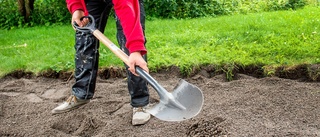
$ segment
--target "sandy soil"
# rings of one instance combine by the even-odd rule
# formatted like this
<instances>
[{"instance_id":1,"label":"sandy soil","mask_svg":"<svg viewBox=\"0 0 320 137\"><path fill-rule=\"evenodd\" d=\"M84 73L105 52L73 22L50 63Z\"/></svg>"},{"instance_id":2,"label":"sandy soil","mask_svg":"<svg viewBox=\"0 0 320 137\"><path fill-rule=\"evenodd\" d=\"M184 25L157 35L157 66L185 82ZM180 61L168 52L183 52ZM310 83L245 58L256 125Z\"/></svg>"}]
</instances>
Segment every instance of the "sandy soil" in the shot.
<instances>
[{"instance_id":1,"label":"sandy soil","mask_svg":"<svg viewBox=\"0 0 320 137\"><path fill-rule=\"evenodd\" d=\"M306 136L313 137L320 136L320 83L286 79L275 77L256 78L247 75L239 74L237 79L232 81L226 81L224 75L219 75L209 78L202 75L196 75L184 80L197 86L203 91L204 97L204 104L201 113L194 118L179 122L170 122L162 121L153 116L146 125L138 126L131 126L131 120L132 110L129 104L129 96L126 83L125 78L112 78L106 79L99 77L97 84L97 90L93 100L89 103L77 109L67 113L56 115L51 115L50 111L69 96L73 80L67 80L41 77L31 78L19 78L7 77L0 79L0 136L67 136L99 136L103 137L112 136L142 136L146 137L157 136L179 137L186 136L228 136L232 137L247 136L286 136L299 137ZM178 82L179 77L168 73L153 73L152 75L166 90L171 91ZM152 104L158 101L158 94L150 87L151 99Z\"/></svg>"}]
</instances>

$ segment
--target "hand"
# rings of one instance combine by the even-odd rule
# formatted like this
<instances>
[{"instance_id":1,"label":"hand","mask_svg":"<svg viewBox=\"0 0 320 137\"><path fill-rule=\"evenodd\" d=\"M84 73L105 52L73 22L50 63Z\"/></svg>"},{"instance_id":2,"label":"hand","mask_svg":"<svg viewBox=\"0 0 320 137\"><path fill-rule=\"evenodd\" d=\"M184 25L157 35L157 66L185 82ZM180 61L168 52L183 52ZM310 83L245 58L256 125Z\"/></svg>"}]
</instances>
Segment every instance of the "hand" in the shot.
<instances>
[{"instance_id":1,"label":"hand","mask_svg":"<svg viewBox=\"0 0 320 137\"><path fill-rule=\"evenodd\" d=\"M128 64L129 62L128 66L129 66L128 70L132 73L137 76L139 76L135 71L135 66L138 66L144 70L148 73L149 73L149 69L148 69L146 61L145 61L140 53L141 52L134 52L129 55L129 60Z\"/></svg>"},{"instance_id":2,"label":"hand","mask_svg":"<svg viewBox=\"0 0 320 137\"><path fill-rule=\"evenodd\" d=\"M77 23L79 27L84 27L89 21L89 19L87 18L83 18L81 21L80 19L85 16L84 12L81 10L76 10L72 15L71 23L72 25L75 21Z\"/></svg>"}]
</instances>

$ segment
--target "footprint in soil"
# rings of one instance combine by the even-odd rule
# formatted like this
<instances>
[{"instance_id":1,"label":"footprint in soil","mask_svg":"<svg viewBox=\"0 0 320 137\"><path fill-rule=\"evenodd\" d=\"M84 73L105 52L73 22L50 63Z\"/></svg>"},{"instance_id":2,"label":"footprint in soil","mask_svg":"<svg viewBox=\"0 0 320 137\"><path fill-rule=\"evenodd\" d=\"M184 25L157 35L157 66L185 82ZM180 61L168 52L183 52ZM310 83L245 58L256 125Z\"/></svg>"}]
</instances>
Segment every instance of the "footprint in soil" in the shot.
<instances>
[{"instance_id":1,"label":"footprint in soil","mask_svg":"<svg viewBox=\"0 0 320 137\"><path fill-rule=\"evenodd\" d=\"M0 94L0 117L3 117L4 115L4 105L6 101L8 98L8 96ZM1 137L1 133L0 135Z\"/></svg>"},{"instance_id":2,"label":"footprint in soil","mask_svg":"<svg viewBox=\"0 0 320 137\"><path fill-rule=\"evenodd\" d=\"M22 80L18 80L16 81L10 81L6 83L1 84L0 87L0 91L3 92L20 92L24 91L23 89L25 86L25 82Z\"/></svg>"},{"instance_id":3,"label":"footprint in soil","mask_svg":"<svg viewBox=\"0 0 320 137\"><path fill-rule=\"evenodd\" d=\"M102 122L93 118L88 117L83 114L75 114L77 115L72 115L65 117L61 118L61 117L50 127L57 130L58 130L70 135L77 136L92 136L91 134L96 132L96 131L100 129L98 128L101 123Z\"/></svg>"},{"instance_id":4,"label":"footprint in soil","mask_svg":"<svg viewBox=\"0 0 320 137\"><path fill-rule=\"evenodd\" d=\"M187 136L197 137L198 136L213 136L211 137L218 136L227 136L228 134L228 132L219 124L222 123L224 120L225 122L225 119L220 117L217 117L212 120L202 119L199 121L193 124L189 127L188 126Z\"/></svg>"}]
</instances>

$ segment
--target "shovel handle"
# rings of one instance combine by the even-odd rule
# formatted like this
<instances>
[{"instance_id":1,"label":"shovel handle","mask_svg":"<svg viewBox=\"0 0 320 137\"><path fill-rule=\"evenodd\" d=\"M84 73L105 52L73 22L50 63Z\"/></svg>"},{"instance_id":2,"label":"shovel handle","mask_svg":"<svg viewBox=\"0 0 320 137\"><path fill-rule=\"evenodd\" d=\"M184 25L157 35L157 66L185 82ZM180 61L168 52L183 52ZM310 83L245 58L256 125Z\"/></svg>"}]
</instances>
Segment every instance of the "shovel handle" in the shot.
<instances>
[{"instance_id":1,"label":"shovel handle","mask_svg":"<svg viewBox=\"0 0 320 137\"><path fill-rule=\"evenodd\" d=\"M112 42L103 34L98 30L94 30L93 33L94 36L98 39L106 46L117 56L127 65L129 64L129 58L127 54L126 54ZM144 79L149 82L149 84L154 87L157 91L161 89L162 90L158 83L144 70L138 66L137 65L135 69L137 73L137 74Z\"/></svg>"},{"instance_id":2,"label":"shovel handle","mask_svg":"<svg viewBox=\"0 0 320 137\"><path fill-rule=\"evenodd\" d=\"M95 25L95 21L93 16L91 15L87 15L89 16L85 16L79 19L82 20L85 18L88 18L89 20L89 22L85 25L87 26L81 27L75 22L72 23L74 24L72 24L75 29L79 31L88 33L90 32L94 32L92 31L96 30Z\"/></svg>"}]
</instances>

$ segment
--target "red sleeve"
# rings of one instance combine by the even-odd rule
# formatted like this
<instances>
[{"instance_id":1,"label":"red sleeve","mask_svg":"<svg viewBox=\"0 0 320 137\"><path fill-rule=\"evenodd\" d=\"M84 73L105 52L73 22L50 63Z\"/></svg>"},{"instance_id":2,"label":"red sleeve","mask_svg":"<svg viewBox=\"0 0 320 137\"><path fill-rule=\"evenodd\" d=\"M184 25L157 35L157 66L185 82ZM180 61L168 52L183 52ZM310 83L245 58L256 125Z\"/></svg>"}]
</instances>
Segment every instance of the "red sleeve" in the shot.
<instances>
[{"instance_id":1,"label":"red sleeve","mask_svg":"<svg viewBox=\"0 0 320 137\"><path fill-rule=\"evenodd\" d=\"M71 14L75 11L77 10L81 10L85 12L85 15L88 15L88 12L85 6L84 0L66 0L67 6L68 9Z\"/></svg>"},{"instance_id":2,"label":"red sleeve","mask_svg":"<svg viewBox=\"0 0 320 137\"><path fill-rule=\"evenodd\" d=\"M145 41L143 32L142 27L140 21L140 9L138 0L113 0L114 8L115 11L117 16L118 17L123 28L124 34L126 38L127 42L126 41L126 46L130 53L138 51L143 55L147 53L147 51L144 45Z\"/></svg>"}]
</instances>

